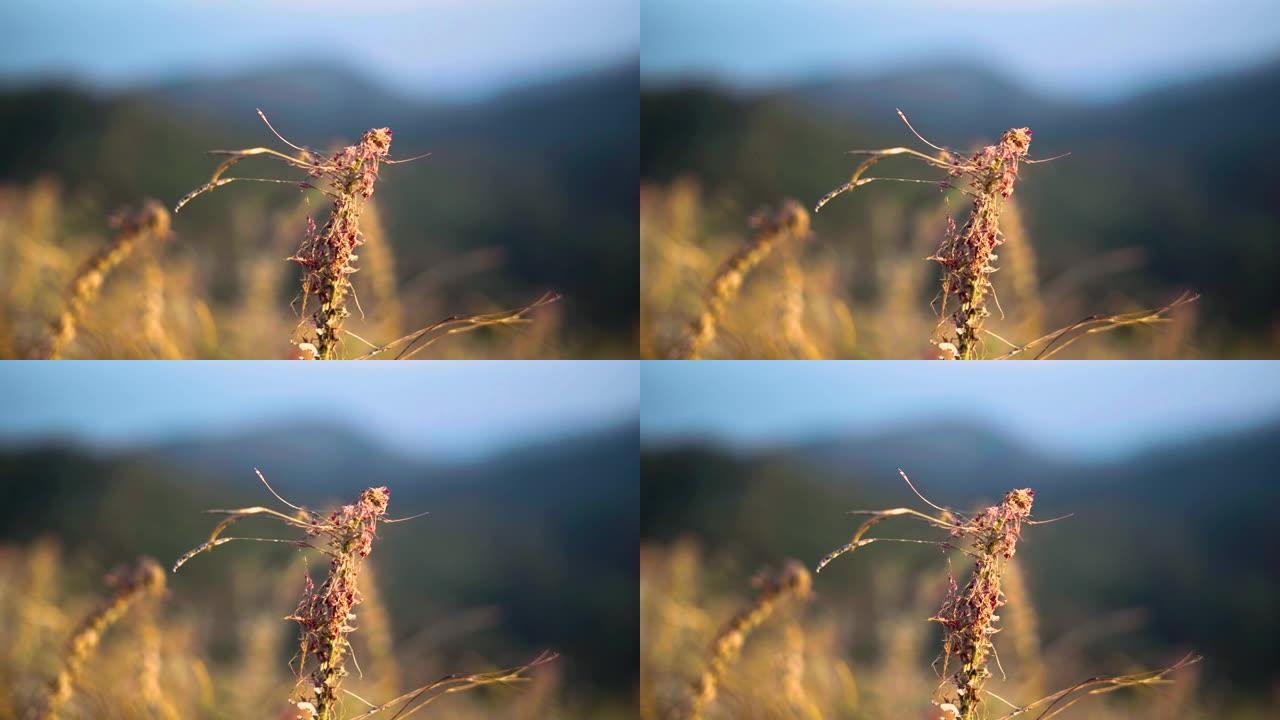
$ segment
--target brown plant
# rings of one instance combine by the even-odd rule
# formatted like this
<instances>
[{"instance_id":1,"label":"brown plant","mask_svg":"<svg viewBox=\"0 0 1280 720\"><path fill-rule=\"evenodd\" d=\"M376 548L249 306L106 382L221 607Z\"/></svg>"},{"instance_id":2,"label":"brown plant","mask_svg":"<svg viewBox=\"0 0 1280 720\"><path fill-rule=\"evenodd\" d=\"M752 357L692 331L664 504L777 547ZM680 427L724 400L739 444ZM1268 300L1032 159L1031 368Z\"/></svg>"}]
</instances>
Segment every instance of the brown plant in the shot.
<instances>
[{"instance_id":1,"label":"brown plant","mask_svg":"<svg viewBox=\"0 0 1280 720\"><path fill-rule=\"evenodd\" d=\"M686 715L687 720L700 720L709 705L715 701L720 683L729 666L737 659L748 636L757 628L770 618L781 603L790 599L803 600L809 597L811 589L811 576L805 567L797 561L788 559L777 573L762 573L752 580L759 591L755 599L741 610L722 628L713 641L705 669L693 685Z\"/></svg>"},{"instance_id":2,"label":"brown plant","mask_svg":"<svg viewBox=\"0 0 1280 720\"><path fill-rule=\"evenodd\" d=\"M930 620L941 624L944 630L943 653L943 680L935 695L935 703L948 720L976 720L985 714L988 691L984 687L991 674L988 666L995 653L992 637L997 633L998 610L1007 602L1002 587L1007 562L1014 556L1023 526L1053 522L1062 518L1040 521L1030 519L1035 492L1028 488L1010 490L999 503L970 516L932 503L914 487L906 474L898 471L913 493L937 514L931 514L905 507L876 511L855 511L851 514L870 516L855 531L850 542L831 552L818 562L817 573L839 556L878 541L934 544L945 550L959 549L974 560L972 570L963 587L950 575L946 596L940 609ZM1043 708L1042 718L1052 717L1085 696L1133 686L1163 682L1168 674L1200 660L1190 655L1167 669L1125 676L1098 676L1021 707L1000 698L1015 710L1004 717L1011 718L1037 708ZM951 539L941 541L865 536L872 527L891 517L910 517L946 531Z\"/></svg>"},{"instance_id":3,"label":"brown plant","mask_svg":"<svg viewBox=\"0 0 1280 720\"><path fill-rule=\"evenodd\" d=\"M107 576L106 583L113 593L81 622L69 640L61 667L50 684L45 703L38 716L42 720L57 720L61 709L72 696L84 664L101 642L102 635L137 603L146 597L160 595L165 589L165 573L155 560L144 557L131 566L118 568Z\"/></svg>"},{"instance_id":4,"label":"brown plant","mask_svg":"<svg viewBox=\"0 0 1280 720\"><path fill-rule=\"evenodd\" d=\"M148 200L135 212L122 212L113 217L111 223L115 230L114 238L86 262L69 284L62 310L51 324L45 345L36 356L46 359L60 359L64 350L76 338L78 326L88 306L97 298L108 275L135 251L139 244L150 239L163 239L169 235L170 215L157 201Z\"/></svg>"},{"instance_id":5,"label":"brown plant","mask_svg":"<svg viewBox=\"0 0 1280 720\"><path fill-rule=\"evenodd\" d=\"M358 270L356 250L366 242L361 223L368 201L373 194L381 166L405 163L428 157L430 153L400 160L389 158L392 135L390 128L376 128L366 131L358 143L341 148L328 156L290 142L274 129L261 110L257 113L275 137L294 151L294 156L262 146L238 150L214 150L209 153L228 157L215 170L208 182L184 196L174 208L175 214L197 196L235 181L293 184L302 189L321 191L330 201L329 216L321 227L308 215L302 244L289 259L303 267L300 312L303 318L296 329L294 341L300 359L338 359L344 337L350 334L373 349L359 359L367 359L404 344L403 358L418 339L446 327L451 334L491 325L509 325L526 321L529 311L560 299L556 293L548 293L524 308L482 315L451 317L380 347L344 329L344 322L351 314L347 307L348 295L355 295L350 277ZM307 173L308 180L238 177L223 177L228 170L243 159L265 156Z\"/></svg>"},{"instance_id":6,"label":"brown plant","mask_svg":"<svg viewBox=\"0 0 1280 720\"><path fill-rule=\"evenodd\" d=\"M809 214L797 201L788 199L775 211L764 210L754 216L750 222L756 230L751 240L724 263L708 285L704 301L704 309L690 324L682 347L677 351L677 357L688 359L700 359L706 346L714 340L727 306L737 295L747 275L773 252L774 247L785 240L803 238L809 233Z\"/></svg>"},{"instance_id":7,"label":"brown plant","mask_svg":"<svg viewBox=\"0 0 1280 720\"><path fill-rule=\"evenodd\" d=\"M291 514L260 506L210 512L226 515L205 542L179 557L173 568L175 572L195 556L223 544L238 540L290 544L319 551L329 559L328 573L318 588L308 574L305 578L302 596L294 612L288 618L299 625L297 681L289 699L304 720L336 720L342 717L342 683L347 674L346 661L351 652L350 634L355 631L356 608L365 599L360 587L362 561L371 554L379 525L408 521L426 514L396 519L386 518L391 492L385 487L366 488L355 502L326 513L313 512L284 499L272 489L260 471L254 471L272 496L292 510ZM545 653L526 665L500 672L450 676L399 697L358 717L366 717L380 710L401 705L398 717L404 718L440 695L487 684L510 682L522 678L528 670L554 659L555 654ZM243 518L264 515L304 532L305 539L291 539L221 536L226 528Z\"/></svg>"},{"instance_id":8,"label":"brown plant","mask_svg":"<svg viewBox=\"0 0 1280 720\"><path fill-rule=\"evenodd\" d=\"M941 244L929 259L940 264L943 270L939 292L938 313L940 317L932 339L942 359L979 359L987 335L992 335L1012 348L999 358L1010 358L1038 346L1044 346L1037 358L1047 358L1087 334L1110 331L1125 326L1163 322L1170 311L1198 299L1193 293L1185 292L1167 306L1143 312L1115 315L1094 315L1020 346L984 329L984 320L992 314L987 306L988 295L994 296L990 276L997 271L995 249L1003 244L1002 215L1006 200L1012 196L1021 165L1047 162L1058 157L1035 160L1028 157L1033 131L1026 127L1007 130L996 143L966 155L928 141L915 130L900 109L897 114L914 136L936 153L930 154L906 147L849 151L854 155L868 156L855 170L849 181L824 195L814 207L815 214L837 196L876 181L922 183L959 191L972 200L968 216L962 227L948 214ZM898 156L908 157L945 172L946 180L887 177L863 177L879 161Z\"/></svg>"}]
</instances>

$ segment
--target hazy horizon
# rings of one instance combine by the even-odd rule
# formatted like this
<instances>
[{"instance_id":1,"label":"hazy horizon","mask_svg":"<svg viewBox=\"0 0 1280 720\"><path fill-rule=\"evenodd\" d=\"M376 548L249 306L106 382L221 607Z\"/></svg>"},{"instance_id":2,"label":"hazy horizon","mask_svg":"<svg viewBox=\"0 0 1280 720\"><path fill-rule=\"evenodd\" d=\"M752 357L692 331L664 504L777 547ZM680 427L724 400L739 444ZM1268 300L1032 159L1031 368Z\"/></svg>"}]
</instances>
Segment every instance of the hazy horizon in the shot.
<instances>
[{"instance_id":1,"label":"hazy horizon","mask_svg":"<svg viewBox=\"0 0 1280 720\"><path fill-rule=\"evenodd\" d=\"M334 367L286 362L57 363L14 361L0 366L0 379L10 389L9 412L0 416L0 447L63 441L113 451L206 435L228 435L276 425L279 421L311 417L308 428L324 424L331 413L335 430L353 430L411 458L464 461L481 458L514 447L622 424L637 417L640 400L638 375L632 361L434 362L425 374L413 363L345 363ZM91 409L112 408L109 416Z\"/></svg>"},{"instance_id":2,"label":"hazy horizon","mask_svg":"<svg viewBox=\"0 0 1280 720\"><path fill-rule=\"evenodd\" d=\"M1105 460L1175 442L1256 427L1280 418L1280 369L1266 362L1231 362L1229 373L1222 362L1079 362L967 364L857 361L855 369L842 362L780 363L760 360L705 364L675 361L642 365L641 446L704 442L740 450L780 447L847 434L867 437L913 425L963 424L1000 433L1047 454L1089 460Z\"/></svg>"},{"instance_id":3,"label":"hazy horizon","mask_svg":"<svg viewBox=\"0 0 1280 720\"><path fill-rule=\"evenodd\" d=\"M466 3L418 3L407 0L375 0L356 6L325 1L273 0L221 3L204 0L184 4L95 0L43 3L21 1L0 5L0 25L11 28L9 42L0 54L0 79L9 84L66 79L107 90L132 89L197 76L223 76L309 58L323 58L363 73L386 88L415 99L476 100L531 83L620 64L639 54L638 0L552 0L534 5L512 0L477 0ZM593 32L570 32L585 25Z\"/></svg>"},{"instance_id":4,"label":"hazy horizon","mask_svg":"<svg viewBox=\"0 0 1280 720\"><path fill-rule=\"evenodd\" d=\"M1007 0L971 0L965 3L910 0L886 6L863 6L822 0L802 5L729 3L725 0L685 3L674 0L642 0L642 84L666 83L683 78L701 78L744 89L765 89L830 74L872 76L906 67L959 60L987 66L1035 92L1051 97L1091 100L1113 99L1169 84L1222 74L1280 60L1280 5L1259 0L1230 0L1213 4L1199 0L1104 2L1100 0L1064 0L1028 5Z\"/></svg>"}]
</instances>

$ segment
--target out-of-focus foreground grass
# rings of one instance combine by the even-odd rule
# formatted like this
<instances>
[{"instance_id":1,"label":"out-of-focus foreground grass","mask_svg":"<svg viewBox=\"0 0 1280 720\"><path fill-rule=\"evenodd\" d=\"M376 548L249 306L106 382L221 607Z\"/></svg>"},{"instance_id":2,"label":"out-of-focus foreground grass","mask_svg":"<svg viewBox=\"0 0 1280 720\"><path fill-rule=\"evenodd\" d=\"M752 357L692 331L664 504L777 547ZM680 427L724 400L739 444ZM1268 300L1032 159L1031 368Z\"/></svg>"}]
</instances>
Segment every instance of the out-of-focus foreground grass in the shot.
<instances>
[{"instance_id":1,"label":"out-of-focus foreground grass","mask_svg":"<svg viewBox=\"0 0 1280 720\"><path fill-rule=\"evenodd\" d=\"M286 701L297 679L290 672L290 654L297 651L294 624L284 619L297 601L305 569L300 557L277 576L243 565L224 581L233 588L234 607L218 613L184 602L185 592L142 601L103 633L101 645L85 662L83 673L60 717L119 719L150 718L292 718L299 712ZM47 538L26 546L0 545L0 621L7 630L0 654L0 717L25 718L42 705L49 683L65 656L67 640L81 619L103 601L105 591L90 563L65 555L57 541ZM352 673L345 686L360 697L379 702L459 669L445 667L429 648L432 631L398 642L392 630L396 625L378 591L376 573L370 572L362 585L365 601L359 606L353 643L360 671ZM427 711L458 718L534 718L575 715L557 702L562 691L554 663L539 668L531 684L445 697ZM353 696L345 704L347 717L368 709ZM499 669L491 666L470 668L468 672Z\"/></svg>"},{"instance_id":2,"label":"out-of-focus foreground grass","mask_svg":"<svg viewBox=\"0 0 1280 720\"><path fill-rule=\"evenodd\" d=\"M100 295L88 303L74 340L62 352L67 358L160 359L271 359L297 356L290 340L303 318L298 315L300 271L296 263L285 260L294 253L309 215L324 218L324 198L303 198L281 210L260 203L234 199L226 206L235 240L216 245L188 242L177 216L172 237L144 242L105 278ZM86 261L110 242L111 234L103 208L68 197L55 180L47 179L24 186L0 186L0 263L8 280L0 296L0 357L28 358L46 343L52 321L63 309L69 285ZM361 271L351 276L359 303L347 328L379 345L431 323L462 312L449 308L467 304L478 313L502 310L496 304L457 291L467 276L491 270L501 262L497 251L480 251L456 257L407 282L398 279L394 250L385 232L374 198L362 221L365 243L359 250ZM433 346L426 358L540 358L561 356L559 308L554 304L539 309L533 322L454 335ZM361 354L370 348L349 336L344 343L347 357Z\"/></svg>"},{"instance_id":3,"label":"out-of-focus foreground grass","mask_svg":"<svg viewBox=\"0 0 1280 720\"><path fill-rule=\"evenodd\" d=\"M936 613L946 590L946 564L937 561L932 570L913 575L895 562L884 562L869 573L871 585L855 600L815 578L814 596L808 603L789 602L747 638L740 657L727 672L706 717L759 719L820 718L940 720L943 716L930 701L941 682L941 631L928 619ZM652 543L641 548L641 717L645 720L678 717L687 705L692 682L702 672L711 641L730 617L751 601L752 591L740 559L725 557L690 537L670 544ZM1093 676L1147 670L1139 662L1119 660L1102 672L1081 653L1087 644L1103 642L1121 616L1100 617L1058 638L1041 633L1034 600L1035 594L1016 560L1010 564L1004 587L1007 604L999 610L1001 631L994 638L1001 663L987 689L1010 701L1026 703ZM1204 696L1196 666L1178 672L1169 684L1086 700L1060 717L1100 720L1163 718L1264 718L1271 713L1265 705L1226 708ZM990 700L992 718L1012 709Z\"/></svg>"},{"instance_id":4,"label":"out-of-focus foreground grass","mask_svg":"<svg viewBox=\"0 0 1280 720\"><path fill-rule=\"evenodd\" d=\"M787 238L745 278L739 295L729 302L716 339L705 353L708 358L821 359L846 358L924 359L939 355L930 340L940 319L936 314L940 268L930 260L944 234L947 208L936 192L921 191L920 203L883 202L875 193L865 191L857 200L870 205L868 220L859 235L834 237L824 233L820 222L806 239ZM668 184L644 185L641 190L641 351L645 358L666 358L678 353L692 320L703 310L708 284L725 261L749 241L748 211L728 201L711 199L698 182L688 178ZM1045 282L1038 275L1034 240L1028 237L1015 196L1009 199L1001 221L1005 243L998 248L1000 271L991 275L997 300L986 328L1018 346L1097 313L1122 313L1142 310L1141 305L1119 293L1096 293L1097 278L1136 260L1133 252L1105 257ZM1195 304L1175 309L1168 322L1095 335L1074 344L1061 357L1084 359L1192 358L1199 355ZM988 357L1008 351L1012 347L992 336L985 340ZM963 207L963 197L951 204L953 214Z\"/></svg>"}]
</instances>

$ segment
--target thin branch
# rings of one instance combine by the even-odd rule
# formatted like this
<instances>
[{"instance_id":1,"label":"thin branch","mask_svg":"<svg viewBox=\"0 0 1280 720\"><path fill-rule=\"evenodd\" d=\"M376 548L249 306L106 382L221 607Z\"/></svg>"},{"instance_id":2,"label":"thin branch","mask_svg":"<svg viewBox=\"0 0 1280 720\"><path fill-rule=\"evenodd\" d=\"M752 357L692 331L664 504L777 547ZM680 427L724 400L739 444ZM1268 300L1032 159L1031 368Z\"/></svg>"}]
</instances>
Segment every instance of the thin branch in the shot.
<instances>
[{"instance_id":1,"label":"thin branch","mask_svg":"<svg viewBox=\"0 0 1280 720\"><path fill-rule=\"evenodd\" d=\"M254 471L262 483L275 498L281 502L281 503L299 511L305 512L304 508L298 506L286 500L275 491L266 480L263 474L259 469L255 467Z\"/></svg>"},{"instance_id":2,"label":"thin branch","mask_svg":"<svg viewBox=\"0 0 1280 720\"><path fill-rule=\"evenodd\" d=\"M430 157L433 153L429 152L413 157L402 159L385 159L381 161L382 163L392 165L407 163Z\"/></svg>"},{"instance_id":3,"label":"thin branch","mask_svg":"<svg viewBox=\"0 0 1280 720\"><path fill-rule=\"evenodd\" d=\"M425 511L411 516L401 518L389 519L384 519L380 522L384 524L391 524L398 523L420 518L429 515L429 513Z\"/></svg>"},{"instance_id":4,"label":"thin branch","mask_svg":"<svg viewBox=\"0 0 1280 720\"><path fill-rule=\"evenodd\" d=\"M898 471L901 477L916 496L925 503L934 509L944 513L950 512L948 509L938 506L928 499L916 488L902 468L899 468Z\"/></svg>"},{"instance_id":5,"label":"thin branch","mask_svg":"<svg viewBox=\"0 0 1280 720\"><path fill-rule=\"evenodd\" d=\"M903 111L899 108L895 108L899 117L917 139L932 148L951 155L952 151L934 144L923 137L912 125Z\"/></svg>"},{"instance_id":6,"label":"thin branch","mask_svg":"<svg viewBox=\"0 0 1280 720\"><path fill-rule=\"evenodd\" d=\"M1105 332L1132 325L1146 325L1168 321L1167 314L1173 310L1196 301L1200 296L1195 293L1185 291L1174 300L1161 308L1109 316L1092 315L1013 349L992 359L1000 360L1012 358L1038 346L1042 346L1034 359L1048 359L1062 351L1078 340L1088 335Z\"/></svg>"},{"instance_id":7,"label":"thin branch","mask_svg":"<svg viewBox=\"0 0 1280 720\"><path fill-rule=\"evenodd\" d=\"M417 354L444 336L472 331L486 326L515 324L528 321L526 315L534 310L559 300L561 296L550 291L525 307L497 313L468 316L451 316L388 343L377 347L353 359L366 360L403 345L396 359L406 359ZM422 344L417 344L426 337Z\"/></svg>"},{"instance_id":8,"label":"thin branch","mask_svg":"<svg viewBox=\"0 0 1280 720\"><path fill-rule=\"evenodd\" d=\"M294 185L302 189L321 189L309 183L294 180L239 177L217 179L201 186L184 196L177 204L174 209L175 215L187 204L196 197L204 193L236 181L248 181Z\"/></svg>"},{"instance_id":9,"label":"thin branch","mask_svg":"<svg viewBox=\"0 0 1280 720\"><path fill-rule=\"evenodd\" d=\"M297 540L274 538L244 537L236 536L234 537L222 537L207 542L187 552L177 560L172 568L172 572L176 573L185 564L197 555L232 541L250 541L285 544L314 549L320 549L305 541Z\"/></svg>"},{"instance_id":10,"label":"thin branch","mask_svg":"<svg viewBox=\"0 0 1280 720\"><path fill-rule=\"evenodd\" d=\"M868 515L872 516L858 527L849 543L829 553L820 560L815 569L815 573L820 573L822 569L839 556L875 541L877 538L863 539L864 534L877 524L891 517L906 516L922 520L932 525L950 530L959 527L943 519L934 517L910 508L894 508L880 511L851 511L850 514Z\"/></svg>"},{"instance_id":11,"label":"thin branch","mask_svg":"<svg viewBox=\"0 0 1280 720\"><path fill-rule=\"evenodd\" d=\"M397 712L391 716L391 720L408 717L443 695L467 690L486 685L528 681L527 673L531 670L554 660L558 657L557 653L545 651L535 659L524 665L494 672L470 674L455 674L447 675L427 685L401 695L348 720L364 720L384 711L401 706ZM439 691L432 695L427 695L434 691Z\"/></svg>"},{"instance_id":12,"label":"thin branch","mask_svg":"<svg viewBox=\"0 0 1280 720\"><path fill-rule=\"evenodd\" d=\"M298 146L284 138L272 125L264 113L260 108L256 108L257 113L273 134L282 142L292 148L299 151L310 155L311 151L306 148Z\"/></svg>"},{"instance_id":13,"label":"thin branch","mask_svg":"<svg viewBox=\"0 0 1280 720\"><path fill-rule=\"evenodd\" d=\"M1050 162L1070 156L1072 152L1067 152L1047 158L1039 159L1025 159L1020 162L1027 164L1038 164Z\"/></svg>"},{"instance_id":14,"label":"thin branch","mask_svg":"<svg viewBox=\"0 0 1280 720\"><path fill-rule=\"evenodd\" d=\"M1038 720L1047 720L1060 714L1077 702L1089 696L1104 694L1129 687L1153 685L1166 683L1168 675L1201 661L1203 657L1192 654L1188 654L1174 664L1164 669L1119 676L1101 676L1089 678L1024 706L1019 707L995 720L1008 720L1044 707L1037 717Z\"/></svg>"}]
</instances>

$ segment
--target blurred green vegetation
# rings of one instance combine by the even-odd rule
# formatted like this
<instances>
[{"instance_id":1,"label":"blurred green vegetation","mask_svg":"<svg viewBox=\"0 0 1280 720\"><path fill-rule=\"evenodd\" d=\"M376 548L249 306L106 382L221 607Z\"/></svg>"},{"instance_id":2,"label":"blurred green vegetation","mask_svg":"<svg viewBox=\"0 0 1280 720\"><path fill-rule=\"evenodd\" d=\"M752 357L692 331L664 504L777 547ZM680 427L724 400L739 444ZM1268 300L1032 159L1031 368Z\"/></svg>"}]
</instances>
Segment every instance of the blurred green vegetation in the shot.
<instances>
[{"instance_id":1,"label":"blurred green vegetation","mask_svg":"<svg viewBox=\"0 0 1280 720\"><path fill-rule=\"evenodd\" d=\"M996 431L922 422L867 436L836 436L763 452L730 452L703 445L646 448L641 461L641 547L671 548L681 541L695 541L705 558L699 584L707 594L741 595L752 572L792 556L810 564L848 540L858 521L845 511L921 505L895 472L901 466L930 500L965 512L993 503L1009 488L1030 487L1037 491L1035 513L1040 519L1072 514L1059 522L1026 528L1017 554L1045 646L1079 659L1070 666L1085 674L1152 666L1189 650L1205 655L1196 696L1202 707L1254 709L1266 706L1280 678L1280 652L1273 641L1280 629L1275 611L1280 582L1274 559L1279 549L1273 518L1280 491L1272 480L1280 455L1280 424L1157 446L1111 461L1081 462L1043 455ZM884 583L936 578L939 602L946 562L936 548L888 543L872 545L837 561L814 580L818 605L850 623L837 651L865 660L873 656L878 634L870 619L883 617L885 598L896 596ZM933 537L937 534L910 521L888 520L871 533L886 537ZM1011 679L1020 671L1005 661Z\"/></svg>"},{"instance_id":2,"label":"blurred green vegetation","mask_svg":"<svg viewBox=\"0 0 1280 720\"><path fill-rule=\"evenodd\" d=\"M409 331L445 316L520 307L549 289L564 294L557 326L541 355L556 357L634 357L638 310L636 176L638 169L637 65L626 64L537 84L464 105L413 101L380 90L377 81L325 63L284 65L225 78L192 77L169 85L111 94L62 85L0 90L0 183L26 184L47 177L62 185L70 224L59 233L102 232L110 212L152 196L172 207L180 197L207 181L217 162L205 153L209 149L280 145L256 117L261 107L287 139L324 152L356 140L367 128L389 126L394 131L393 158L432 152L430 159L384 169L375 198L394 257L396 280ZM300 207L299 193L285 186L238 184L193 203L174 219L179 255L198 255L214 300L229 302L248 293L243 266L256 252L285 253L304 233L301 214L292 219L287 238L273 242L275 218ZM295 177L271 162L248 161L235 169L246 177ZM308 212L323 217L323 197L314 196ZM281 315L288 314L288 296L280 298Z\"/></svg>"},{"instance_id":3,"label":"blurred green vegetation","mask_svg":"<svg viewBox=\"0 0 1280 720\"><path fill-rule=\"evenodd\" d=\"M71 570L63 571L70 592L98 595L105 570L145 553L167 565L206 538L216 520L207 509L274 504L251 471L259 464L278 492L291 501L318 510L352 500L364 486L390 486L393 518L429 511L427 518L378 528L380 538L370 559L380 602L387 608L403 691L446 673L518 665L547 648L561 653L552 670L559 682L551 706L566 717L629 717L637 674L638 643L634 628L638 612L636 428L623 426L513 449L480 462L433 465L398 457L357 434L326 428L280 430L275 436L322 448L325 461L293 463L278 455L257 452L273 434L265 430L240 436L175 442L114 456L59 446L6 450L0 453L0 542L26 544L43 538L56 541ZM283 618L291 612L303 585L296 551L282 546L236 543L195 559L170 578L169 613L200 618L210 630L206 657L225 664L242 657L237 632L267 602L272 617ZM290 537L290 533L267 522L246 520L242 535ZM503 694L502 706L505 716L521 717L519 695ZM291 648L282 645L275 663L284 677ZM281 618L281 632L291 638L294 629ZM319 573L318 558L312 557L312 575ZM214 456L224 458L222 465L204 462Z\"/></svg>"},{"instance_id":4,"label":"blurred green vegetation","mask_svg":"<svg viewBox=\"0 0 1280 720\"><path fill-rule=\"evenodd\" d=\"M1087 298L1086 313L1163 305L1184 288L1200 292L1193 355L1208 357L1273 357L1280 353L1280 297L1273 279L1280 270L1280 214L1274 201L1280 186L1280 168L1270 161L1280 147L1273 127L1280 105L1280 64L1196 81L1108 103L1080 103L1040 97L979 66L923 66L883 76L854 79L824 77L771 92L741 93L702 84L647 88L641 94L641 181L660 186L688 177L701 186L706 223L701 239L743 232L746 217L757 208L794 196L809 205L847 180L855 165L845 150L919 144L894 114L900 106L928 140L964 151L995 140L1006 128L1028 126L1035 132L1031 156L1071 155L1051 163L1023 168L1016 195L1047 301L1063 304L1061 298ZM886 216L911 217L940 208L943 198L926 186L871 185L826 207L813 223L822 250L845 257L853 300L871 297L883 282L882 261L901 246L911 253L909 229L885 226ZM937 174L902 159L879 163L872 175L934 178ZM953 200L950 211L961 217L964 209Z\"/></svg>"}]
</instances>

